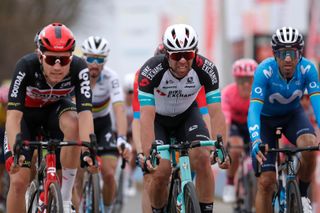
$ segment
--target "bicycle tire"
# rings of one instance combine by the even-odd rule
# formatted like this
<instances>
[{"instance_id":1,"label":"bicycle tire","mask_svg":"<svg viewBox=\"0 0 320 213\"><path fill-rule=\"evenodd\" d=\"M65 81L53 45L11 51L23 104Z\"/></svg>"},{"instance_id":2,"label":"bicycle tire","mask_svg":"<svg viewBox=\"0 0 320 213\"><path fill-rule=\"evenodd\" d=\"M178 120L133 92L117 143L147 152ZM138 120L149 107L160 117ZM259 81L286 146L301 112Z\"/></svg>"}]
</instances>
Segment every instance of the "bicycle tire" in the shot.
<instances>
[{"instance_id":1,"label":"bicycle tire","mask_svg":"<svg viewBox=\"0 0 320 213\"><path fill-rule=\"evenodd\" d=\"M302 204L301 197L298 185L296 181L294 180L289 180L286 187L286 196L287 208L287 212L294 213L303 213L303 209Z\"/></svg>"},{"instance_id":2,"label":"bicycle tire","mask_svg":"<svg viewBox=\"0 0 320 213\"><path fill-rule=\"evenodd\" d=\"M169 196L168 207L168 212L171 213L177 213L177 197L181 190L180 188L181 184L181 182L179 178L174 178L176 179L173 179L171 192Z\"/></svg>"},{"instance_id":3,"label":"bicycle tire","mask_svg":"<svg viewBox=\"0 0 320 213\"><path fill-rule=\"evenodd\" d=\"M122 211L123 206L123 202L124 194L123 196L124 190L124 170L122 169L121 168L118 181L118 185L115 199L113 207L112 213L121 213Z\"/></svg>"},{"instance_id":4,"label":"bicycle tire","mask_svg":"<svg viewBox=\"0 0 320 213\"><path fill-rule=\"evenodd\" d=\"M48 200L47 213L62 213L63 211L63 203L60 188L59 184L55 182L54 182L49 185L48 198Z\"/></svg>"},{"instance_id":5,"label":"bicycle tire","mask_svg":"<svg viewBox=\"0 0 320 213\"><path fill-rule=\"evenodd\" d=\"M253 188L253 182L254 178L252 173L248 173L243 180L244 192L245 197L244 198L243 208L244 212L251 213L252 211L254 195Z\"/></svg>"},{"instance_id":6,"label":"bicycle tire","mask_svg":"<svg viewBox=\"0 0 320 213\"><path fill-rule=\"evenodd\" d=\"M201 213L201 211L198 199L196 193L195 188L192 182L189 182L185 184L184 189L184 193L183 197L185 206L185 212L188 213Z\"/></svg>"},{"instance_id":7,"label":"bicycle tire","mask_svg":"<svg viewBox=\"0 0 320 213\"><path fill-rule=\"evenodd\" d=\"M91 177L92 194L92 209L94 213L99 213L100 195L100 184L99 175L98 173L96 174L92 174Z\"/></svg>"},{"instance_id":8,"label":"bicycle tire","mask_svg":"<svg viewBox=\"0 0 320 213\"><path fill-rule=\"evenodd\" d=\"M38 202L38 198L37 193L38 195L39 184L37 180L33 180L28 188L26 195L26 208L28 213L32 213L37 212Z\"/></svg>"}]
</instances>

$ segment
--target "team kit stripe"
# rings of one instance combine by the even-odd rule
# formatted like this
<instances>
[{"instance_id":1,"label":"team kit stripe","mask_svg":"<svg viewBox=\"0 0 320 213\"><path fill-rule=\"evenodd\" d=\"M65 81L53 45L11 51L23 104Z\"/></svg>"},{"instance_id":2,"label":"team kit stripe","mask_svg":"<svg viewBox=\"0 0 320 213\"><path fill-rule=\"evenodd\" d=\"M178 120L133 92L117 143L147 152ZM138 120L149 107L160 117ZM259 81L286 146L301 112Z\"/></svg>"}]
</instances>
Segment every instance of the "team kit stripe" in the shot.
<instances>
[{"instance_id":1,"label":"team kit stripe","mask_svg":"<svg viewBox=\"0 0 320 213\"><path fill-rule=\"evenodd\" d=\"M265 102L260 99L251 99L250 102L254 102L262 104L265 104L263 103Z\"/></svg>"}]
</instances>

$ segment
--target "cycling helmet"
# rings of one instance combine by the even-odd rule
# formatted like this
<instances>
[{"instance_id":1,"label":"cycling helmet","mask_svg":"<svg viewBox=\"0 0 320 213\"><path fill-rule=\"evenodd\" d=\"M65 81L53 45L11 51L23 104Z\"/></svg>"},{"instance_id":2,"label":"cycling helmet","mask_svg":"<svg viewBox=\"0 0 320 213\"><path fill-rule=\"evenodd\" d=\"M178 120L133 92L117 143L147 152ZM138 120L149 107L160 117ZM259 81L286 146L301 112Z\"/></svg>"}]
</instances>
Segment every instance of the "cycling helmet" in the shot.
<instances>
[{"instance_id":1,"label":"cycling helmet","mask_svg":"<svg viewBox=\"0 0 320 213\"><path fill-rule=\"evenodd\" d=\"M60 23L53 23L48 25L42 29L38 36L35 37L35 39L38 39L38 47L42 52L47 51L62 52L69 51L73 51L75 47L75 40L73 34L69 28L68 28L64 25Z\"/></svg>"},{"instance_id":2,"label":"cycling helmet","mask_svg":"<svg viewBox=\"0 0 320 213\"><path fill-rule=\"evenodd\" d=\"M302 34L300 34L298 30L294 28L288 27L282 27L284 28L277 29L275 33L272 36L271 44L272 46L273 51L276 51L281 48L297 48L301 53L304 47L304 40Z\"/></svg>"},{"instance_id":3,"label":"cycling helmet","mask_svg":"<svg viewBox=\"0 0 320 213\"><path fill-rule=\"evenodd\" d=\"M101 55L107 57L110 51L110 43L105 39L101 37L95 36L90 36L83 42L81 47L84 54L90 54Z\"/></svg>"},{"instance_id":4,"label":"cycling helmet","mask_svg":"<svg viewBox=\"0 0 320 213\"><path fill-rule=\"evenodd\" d=\"M135 73L129 73L125 75L124 80L124 91L126 92L133 91L135 77Z\"/></svg>"},{"instance_id":5,"label":"cycling helmet","mask_svg":"<svg viewBox=\"0 0 320 213\"><path fill-rule=\"evenodd\" d=\"M240 59L235 61L232 67L232 73L234 77L249 77L253 76L256 69L258 65L256 61L252 59Z\"/></svg>"},{"instance_id":6,"label":"cycling helmet","mask_svg":"<svg viewBox=\"0 0 320 213\"><path fill-rule=\"evenodd\" d=\"M158 45L154 53L154 56L156 56L160 54L165 54L165 49L163 44L162 43Z\"/></svg>"},{"instance_id":7,"label":"cycling helmet","mask_svg":"<svg viewBox=\"0 0 320 213\"><path fill-rule=\"evenodd\" d=\"M182 24L176 24L168 27L165 32L163 38L163 44L166 50L169 51L182 51L193 50L197 48L198 41L198 37L195 31L190 25Z\"/></svg>"}]
</instances>

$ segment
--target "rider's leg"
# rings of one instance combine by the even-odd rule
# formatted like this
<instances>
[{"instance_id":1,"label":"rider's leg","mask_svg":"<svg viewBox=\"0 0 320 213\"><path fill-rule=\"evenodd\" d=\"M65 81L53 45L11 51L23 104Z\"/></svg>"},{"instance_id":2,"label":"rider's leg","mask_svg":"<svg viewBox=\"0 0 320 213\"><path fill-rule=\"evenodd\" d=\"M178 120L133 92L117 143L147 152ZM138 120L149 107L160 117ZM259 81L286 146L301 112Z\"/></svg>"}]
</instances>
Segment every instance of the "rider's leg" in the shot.
<instances>
[{"instance_id":1,"label":"rider's leg","mask_svg":"<svg viewBox=\"0 0 320 213\"><path fill-rule=\"evenodd\" d=\"M61 190L63 202L64 201L70 202L72 195L72 190L76 176L77 169L80 161L74 159L80 159L80 154L81 148L76 146L72 146L70 147L63 147L61 150L61 156L60 156L62 168L62 183ZM64 135L64 140L69 141L76 141L79 139L78 117L76 111L65 111L60 117L59 122L60 128Z\"/></svg>"},{"instance_id":2,"label":"rider's leg","mask_svg":"<svg viewBox=\"0 0 320 213\"><path fill-rule=\"evenodd\" d=\"M104 183L102 193L103 191L103 198L105 207L110 208L115 197L117 186L116 182L115 175L117 164L117 157L114 155L106 155L101 157L102 161L102 165L101 170L102 178Z\"/></svg>"},{"instance_id":3,"label":"rider's leg","mask_svg":"<svg viewBox=\"0 0 320 213\"><path fill-rule=\"evenodd\" d=\"M23 168L20 168L18 172L14 174L10 174L10 184L9 191L7 197L7 213L25 212L26 209L25 204L25 195L28 185L30 181L29 176L30 178L30 170L31 169L22 167Z\"/></svg>"},{"instance_id":4,"label":"rider's leg","mask_svg":"<svg viewBox=\"0 0 320 213\"><path fill-rule=\"evenodd\" d=\"M145 174L144 177L144 184L149 184L147 185L146 185L150 200L150 203L153 208L160 209L164 208L166 204L168 196L168 191L166 186L168 186L171 173L171 165L170 161L162 159L161 159L156 171L154 173L150 174Z\"/></svg>"},{"instance_id":5,"label":"rider's leg","mask_svg":"<svg viewBox=\"0 0 320 213\"><path fill-rule=\"evenodd\" d=\"M196 187L198 198L200 203L212 203L214 199L214 196L215 186L213 173L211 169L210 157L210 153L208 149L207 148L201 147L202 148L197 148L190 150L189 154L190 158L190 162L192 170L195 171L196 175Z\"/></svg>"},{"instance_id":6,"label":"rider's leg","mask_svg":"<svg viewBox=\"0 0 320 213\"><path fill-rule=\"evenodd\" d=\"M301 163L298 173L299 181L299 189L300 187L301 196L306 197L307 195L307 191L313 176L316 166L316 161L317 153L315 152L302 152ZM317 146L317 143L315 135L311 134L303 134L298 137L297 142L297 146L300 147L313 146Z\"/></svg>"},{"instance_id":7,"label":"rider's leg","mask_svg":"<svg viewBox=\"0 0 320 213\"><path fill-rule=\"evenodd\" d=\"M258 179L257 188L256 200L255 202L256 212L263 213L271 213L273 212L272 207L272 197L274 190L274 189L276 182L276 175L274 171L265 171L267 172L262 172Z\"/></svg>"}]
</instances>

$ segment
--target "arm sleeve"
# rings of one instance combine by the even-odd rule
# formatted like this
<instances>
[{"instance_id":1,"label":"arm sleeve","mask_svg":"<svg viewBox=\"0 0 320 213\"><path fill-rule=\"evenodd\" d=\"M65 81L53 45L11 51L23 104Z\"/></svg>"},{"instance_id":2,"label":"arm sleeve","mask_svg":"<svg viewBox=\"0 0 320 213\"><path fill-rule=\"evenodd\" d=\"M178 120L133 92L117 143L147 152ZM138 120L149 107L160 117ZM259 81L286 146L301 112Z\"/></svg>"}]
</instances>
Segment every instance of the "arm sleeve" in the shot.
<instances>
[{"instance_id":1,"label":"arm sleeve","mask_svg":"<svg viewBox=\"0 0 320 213\"><path fill-rule=\"evenodd\" d=\"M138 70L135 75L133 91L133 100L132 104L133 114L133 118L136 119L140 119L140 106L138 98L138 83L139 73L140 71Z\"/></svg>"},{"instance_id":2,"label":"arm sleeve","mask_svg":"<svg viewBox=\"0 0 320 213\"><path fill-rule=\"evenodd\" d=\"M205 91L203 86L202 86L196 98L196 101L199 108L201 114L203 115L208 114L208 110L206 100Z\"/></svg>"},{"instance_id":3,"label":"arm sleeve","mask_svg":"<svg viewBox=\"0 0 320 213\"><path fill-rule=\"evenodd\" d=\"M231 122L231 112L230 103L228 95L228 90L224 89L226 90L222 91L221 104L222 110L225 116L226 122L228 124L232 123Z\"/></svg>"},{"instance_id":4,"label":"arm sleeve","mask_svg":"<svg viewBox=\"0 0 320 213\"><path fill-rule=\"evenodd\" d=\"M263 69L262 68L258 66L257 70L254 77L254 81L252 87L250 102L250 104L248 114L248 126L251 142L256 141L254 140L260 139L260 116L264 102L266 92L267 78L263 73Z\"/></svg>"},{"instance_id":5,"label":"arm sleeve","mask_svg":"<svg viewBox=\"0 0 320 213\"><path fill-rule=\"evenodd\" d=\"M149 66L148 65L144 65L141 69L138 80L138 99L141 107L142 106L155 106L154 89L154 84L152 80L154 80L154 78L148 78L148 73L150 70Z\"/></svg>"},{"instance_id":6,"label":"arm sleeve","mask_svg":"<svg viewBox=\"0 0 320 213\"><path fill-rule=\"evenodd\" d=\"M10 87L8 97L8 110L17 110L22 111L24 107L25 100L26 94L26 90L28 78L27 74L28 74L27 70L27 66L26 61L22 59L17 62L15 70Z\"/></svg>"},{"instance_id":7,"label":"arm sleeve","mask_svg":"<svg viewBox=\"0 0 320 213\"><path fill-rule=\"evenodd\" d=\"M113 71L112 76L110 79L110 85L109 83L111 94L110 93L111 99L111 101L113 104L117 102L124 102L124 94L119 78L118 74L114 72Z\"/></svg>"},{"instance_id":8,"label":"arm sleeve","mask_svg":"<svg viewBox=\"0 0 320 213\"><path fill-rule=\"evenodd\" d=\"M76 104L78 113L79 112L89 110L91 111L92 107L92 93L90 85L90 78L89 71L86 64L82 59L78 59L76 64L75 65L77 66L75 70L71 71L74 73L73 80L75 88Z\"/></svg>"},{"instance_id":9,"label":"arm sleeve","mask_svg":"<svg viewBox=\"0 0 320 213\"><path fill-rule=\"evenodd\" d=\"M320 90L319 86L318 73L314 65L313 64L309 65L311 66L310 70L306 73L307 77L307 88L310 99L314 112L317 124L318 124L318 127L320 127Z\"/></svg>"}]
</instances>

